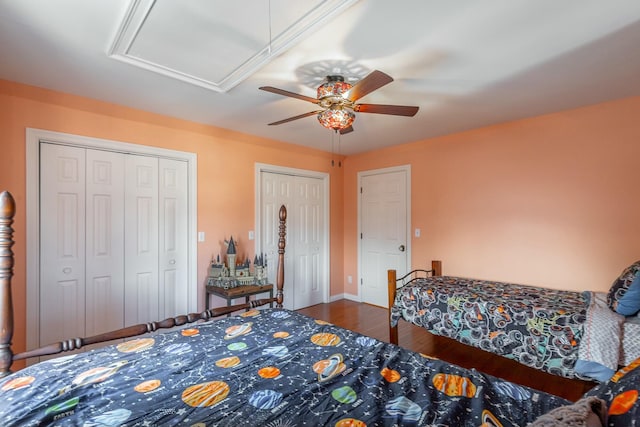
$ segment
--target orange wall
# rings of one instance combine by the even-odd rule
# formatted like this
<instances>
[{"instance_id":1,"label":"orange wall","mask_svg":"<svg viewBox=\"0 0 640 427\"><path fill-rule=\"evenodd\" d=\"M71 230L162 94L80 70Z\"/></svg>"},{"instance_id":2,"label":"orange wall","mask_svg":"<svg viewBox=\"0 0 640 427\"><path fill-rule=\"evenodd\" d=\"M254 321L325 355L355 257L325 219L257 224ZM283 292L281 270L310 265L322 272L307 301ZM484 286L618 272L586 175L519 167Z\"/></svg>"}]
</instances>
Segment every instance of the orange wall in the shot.
<instances>
[{"instance_id":1,"label":"orange wall","mask_svg":"<svg viewBox=\"0 0 640 427\"><path fill-rule=\"evenodd\" d=\"M220 252L220 240L230 235L243 237L255 228L255 162L330 173L331 267L331 282L341 293L342 261L342 230L343 194L342 169L330 167L331 153L259 138L227 130L206 126L78 97L0 80L0 189L11 191L17 203L17 214L14 225L16 264L13 284L16 327L13 343L16 351L24 350L25 343L25 277L26 232L25 201L26 175L25 129L28 127L197 153L197 176L198 230L206 232L207 240L198 244L198 263L199 307L204 310L204 284L208 263L212 256Z\"/></svg>"},{"instance_id":2,"label":"orange wall","mask_svg":"<svg viewBox=\"0 0 640 427\"><path fill-rule=\"evenodd\" d=\"M640 200L637 188L637 165L640 153L640 98L632 98L397 146L347 158L340 169L330 167L331 154L274 141L0 80L0 189L9 189L16 198L18 213L14 226L16 261L14 281L14 309L16 313L15 349L24 349L25 291L25 127L36 128L192 152L198 155L198 230L206 232L207 241L198 244L198 282L202 287L210 257L219 252L219 238L231 234L244 237L254 226L254 162L328 172L331 176L331 294L357 294L356 285L345 284L347 275L357 277L357 171L409 164L412 168L412 227L422 228L422 238L411 238L412 266L423 266L429 259L443 259L444 273L542 285L556 288L605 290L624 267L640 258ZM232 191L219 183L233 181Z\"/></svg>"},{"instance_id":3,"label":"orange wall","mask_svg":"<svg viewBox=\"0 0 640 427\"><path fill-rule=\"evenodd\" d=\"M565 289L606 291L622 269L640 258L640 96L412 143L349 157L345 163L345 250L344 275L357 277L357 172L410 163L412 174L412 226L422 230L421 238L412 237L412 267L426 266L430 259L442 259L444 274L508 281ZM357 295L357 287L346 284L345 293Z\"/></svg>"}]
</instances>

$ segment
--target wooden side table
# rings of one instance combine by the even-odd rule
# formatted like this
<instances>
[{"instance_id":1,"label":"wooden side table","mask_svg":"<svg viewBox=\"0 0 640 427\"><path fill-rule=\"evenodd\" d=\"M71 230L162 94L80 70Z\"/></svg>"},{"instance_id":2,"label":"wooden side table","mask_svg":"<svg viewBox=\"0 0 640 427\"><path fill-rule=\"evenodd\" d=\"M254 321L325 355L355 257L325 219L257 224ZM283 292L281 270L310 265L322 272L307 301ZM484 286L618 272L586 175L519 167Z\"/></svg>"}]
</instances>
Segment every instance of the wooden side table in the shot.
<instances>
[{"instance_id":1,"label":"wooden side table","mask_svg":"<svg viewBox=\"0 0 640 427\"><path fill-rule=\"evenodd\" d=\"M206 309L210 309L210 295L212 294L227 300L227 306L231 306L231 300L238 298L245 297L245 301L248 303L251 295L254 295L262 293L269 292L270 298L273 298L273 284L268 284L264 285L243 285L232 288L226 289L216 286L206 286ZM270 307L273 307L273 303L270 303Z\"/></svg>"}]
</instances>

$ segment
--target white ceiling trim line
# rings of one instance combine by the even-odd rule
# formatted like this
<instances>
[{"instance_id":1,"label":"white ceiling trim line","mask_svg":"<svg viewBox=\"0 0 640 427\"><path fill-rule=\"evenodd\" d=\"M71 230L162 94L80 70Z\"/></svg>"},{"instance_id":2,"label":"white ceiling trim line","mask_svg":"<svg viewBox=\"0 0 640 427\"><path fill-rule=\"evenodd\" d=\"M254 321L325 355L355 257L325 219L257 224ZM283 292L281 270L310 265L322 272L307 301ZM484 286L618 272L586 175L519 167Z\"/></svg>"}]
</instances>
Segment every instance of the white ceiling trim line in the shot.
<instances>
[{"instance_id":1,"label":"white ceiling trim line","mask_svg":"<svg viewBox=\"0 0 640 427\"><path fill-rule=\"evenodd\" d=\"M327 0L310 10L301 18L294 22L279 34L269 35L273 38L268 41L266 45L247 60L239 64L229 73L217 81L212 81L193 74L181 71L159 63L142 58L133 54L131 50L157 0L132 0L132 1L108 52L109 57L154 72L195 85L218 92L226 92L250 76L276 56L282 53L336 15L345 10L359 0Z\"/></svg>"}]
</instances>

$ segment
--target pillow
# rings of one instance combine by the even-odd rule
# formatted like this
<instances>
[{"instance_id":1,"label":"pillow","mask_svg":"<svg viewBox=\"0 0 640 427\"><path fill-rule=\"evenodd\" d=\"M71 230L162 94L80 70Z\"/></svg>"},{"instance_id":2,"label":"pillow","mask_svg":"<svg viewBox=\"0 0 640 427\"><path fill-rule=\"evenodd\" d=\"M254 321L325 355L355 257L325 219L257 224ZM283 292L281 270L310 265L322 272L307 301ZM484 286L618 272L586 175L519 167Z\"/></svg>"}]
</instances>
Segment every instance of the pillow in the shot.
<instances>
[{"instance_id":1,"label":"pillow","mask_svg":"<svg viewBox=\"0 0 640 427\"><path fill-rule=\"evenodd\" d=\"M610 308L620 314L627 316L635 315L640 309L640 279L637 278L640 276L640 261L638 261L625 269L613 283L607 295L607 302ZM628 297L624 296L631 291Z\"/></svg>"},{"instance_id":2,"label":"pillow","mask_svg":"<svg viewBox=\"0 0 640 427\"><path fill-rule=\"evenodd\" d=\"M636 274L635 278L626 291L619 300L616 307L616 311L620 314L627 316L632 316L640 312L640 274Z\"/></svg>"},{"instance_id":3,"label":"pillow","mask_svg":"<svg viewBox=\"0 0 640 427\"><path fill-rule=\"evenodd\" d=\"M575 404L558 407L547 413L540 416L533 422L527 425L529 427L602 427L606 425L606 415L607 409L603 400L593 396L580 398Z\"/></svg>"},{"instance_id":4,"label":"pillow","mask_svg":"<svg viewBox=\"0 0 640 427\"><path fill-rule=\"evenodd\" d=\"M640 384L640 357L632 363L616 372L609 382L600 384L595 387L586 393L582 398L592 396L604 400L608 409L608 426L619 427L625 427L636 425L636 420L640 418L640 402L638 399Z\"/></svg>"}]
</instances>

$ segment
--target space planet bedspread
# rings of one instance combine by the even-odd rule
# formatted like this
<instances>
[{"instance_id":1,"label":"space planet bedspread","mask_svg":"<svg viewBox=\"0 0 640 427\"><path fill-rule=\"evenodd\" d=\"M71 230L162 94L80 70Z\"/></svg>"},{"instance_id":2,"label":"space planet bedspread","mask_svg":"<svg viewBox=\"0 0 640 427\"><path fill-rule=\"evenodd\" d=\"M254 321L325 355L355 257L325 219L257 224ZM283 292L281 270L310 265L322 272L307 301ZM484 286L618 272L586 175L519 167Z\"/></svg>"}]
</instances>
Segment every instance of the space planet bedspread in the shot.
<instances>
[{"instance_id":1,"label":"space planet bedspread","mask_svg":"<svg viewBox=\"0 0 640 427\"><path fill-rule=\"evenodd\" d=\"M268 309L249 311L241 315L196 324L180 330L145 336L84 353L48 360L24 369L0 380L0 424L5 427L46 425L67 426L281 426L379 426L390 425L521 426L552 409L569 402L560 398L443 362L287 310Z\"/></svg>"},{"instance_id":2,"label":"space planet bedspread","mask_svg":"<svg viewBox=\"0 0 640 427\"><path fill-rule=\"evenodd\" d=\"M422 327L435 334L444 336L518 361L528 366L565 377L581 377L574 369L579 355L579 348L590 299L589 293L566 291L523 285L447 276L416 279L399 289L391 313L391 324L395 325L400 318Z\"/></svg>"}]
</instances>

